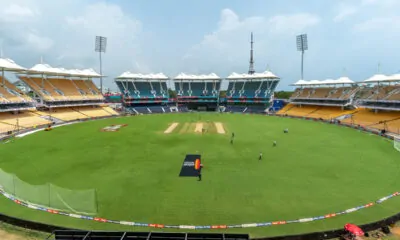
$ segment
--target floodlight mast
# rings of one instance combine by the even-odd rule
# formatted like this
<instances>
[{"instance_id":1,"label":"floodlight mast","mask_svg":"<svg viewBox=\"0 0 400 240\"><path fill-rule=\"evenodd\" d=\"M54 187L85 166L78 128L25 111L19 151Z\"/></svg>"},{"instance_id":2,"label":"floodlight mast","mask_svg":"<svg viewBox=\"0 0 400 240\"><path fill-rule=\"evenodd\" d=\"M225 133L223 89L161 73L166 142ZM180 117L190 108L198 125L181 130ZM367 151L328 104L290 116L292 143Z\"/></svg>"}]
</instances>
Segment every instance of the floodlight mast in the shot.
<instances>
[{"instance_id":1,"label":"floodlight mast","mask_svg":"<svg viewBox=\"0 0 400 240\"><path fill-rule=\"evenodd\" d=\"M301 51L301 79L304 80L304 52L309 49L308 48L307 34L301 34L296 37L297 46L297 50L300 51Z\"/></svg>"},{"instance_id":2,"label":"floodlight mast","mask_svg":"<svg viewBox=\"0 0 400 240\"><path fill-rule=\"evenodd\" d=\"M102 69L102 61L101 54L106 52L107 38L102 36L96 36L95 41L95 52L99 52L100 73L100 90L102 95L103 93L103 81L102 76L103 78Z\"/></svg>"}]
</instances>

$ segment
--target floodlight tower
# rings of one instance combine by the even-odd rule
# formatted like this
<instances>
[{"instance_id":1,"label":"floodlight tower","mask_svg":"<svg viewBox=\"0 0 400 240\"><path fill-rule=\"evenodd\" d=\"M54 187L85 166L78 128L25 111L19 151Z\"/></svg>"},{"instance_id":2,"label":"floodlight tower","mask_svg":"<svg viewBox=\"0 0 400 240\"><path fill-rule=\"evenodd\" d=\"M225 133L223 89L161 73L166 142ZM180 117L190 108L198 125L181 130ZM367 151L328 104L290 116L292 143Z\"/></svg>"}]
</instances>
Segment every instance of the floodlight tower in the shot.
<instances>
[{"instance_id":1,"label":"floodlight tower","mask_svg":"<svg viewBox=\"0 0 400 240\"><path fill-rule=\"evenodd\" d=\"M304 72L303 68L304 64L303 65L304 59L304 52L309 49L308 48L307 34L301 34L296 37L297 46L297 50L300 51L301 51L301 78L303 81L304 77Z\"/></svg>"},{"instance_id":2,"label":"floodlight tower","mask_svg":"<svg viewBox=\"0 0 400 240\"><path fill-rule=\"evenodd\" d=\"M102 95L103 93L103 81L102 76L103 78L102 69L102 59L101 56L103 55L101 54L106 52L107 38L102 36L96 36L95 41L95 52L99 52L100 71L100 90Z\"/></svg>"}]
</instances>

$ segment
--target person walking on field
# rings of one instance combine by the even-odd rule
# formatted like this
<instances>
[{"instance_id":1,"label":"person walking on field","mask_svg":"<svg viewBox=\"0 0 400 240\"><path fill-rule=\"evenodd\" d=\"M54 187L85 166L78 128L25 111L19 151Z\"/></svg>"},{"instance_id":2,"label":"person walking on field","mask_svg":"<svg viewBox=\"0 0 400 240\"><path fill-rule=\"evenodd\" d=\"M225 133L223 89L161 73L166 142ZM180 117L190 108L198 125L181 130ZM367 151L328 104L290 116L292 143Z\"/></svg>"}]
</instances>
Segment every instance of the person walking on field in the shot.
<instances>
[{"instance_id":1,"label":"person walking on field","mask_svg":"<svg viewBox=\"0 0 400 240\"><path fill-rule=\"evenodd\" d=\"M202 181L202 176L201 171L203 167L203 164L200 164L200 167L198 171L198 181Z\"/></svg>"},{"instance_id":2,"label":"person walking on field","mask_svg":"<svg viewBox=\"0 0 400 240\"><path fill-rule=\"evenodd\" d=\"M263 155L261 151L259 154L259 161L262 160L262 155Z\"/></svg>"}]
</instances>

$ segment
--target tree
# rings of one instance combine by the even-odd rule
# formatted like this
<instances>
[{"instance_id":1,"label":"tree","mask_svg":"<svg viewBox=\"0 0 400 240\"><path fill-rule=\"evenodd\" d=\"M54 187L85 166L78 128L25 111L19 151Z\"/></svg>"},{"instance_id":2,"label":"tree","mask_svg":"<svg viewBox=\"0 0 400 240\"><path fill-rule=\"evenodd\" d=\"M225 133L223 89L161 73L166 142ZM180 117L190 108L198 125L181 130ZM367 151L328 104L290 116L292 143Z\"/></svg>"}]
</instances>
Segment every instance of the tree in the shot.
<instances>
[{"instance_id":1,"label":"tree","mask_svg":"<svg viewBox=\"0 0 400 240\"><path fill-rule=\"evenodd\" d=\"M176 92L171 89L168 89L169 97L172 98L176 98L177 97Z\"/></svg>"},{"instance_id":2,"label":"tree","mask_svg":"<svg viewBox=\"0 0 400 240\"><path fill-rule=\"evenodd\" d=\"M282 99L289 99L293 93L292 91L278 91L280 92L275 92L275 98Z\"/></svg>"}]
</instances>

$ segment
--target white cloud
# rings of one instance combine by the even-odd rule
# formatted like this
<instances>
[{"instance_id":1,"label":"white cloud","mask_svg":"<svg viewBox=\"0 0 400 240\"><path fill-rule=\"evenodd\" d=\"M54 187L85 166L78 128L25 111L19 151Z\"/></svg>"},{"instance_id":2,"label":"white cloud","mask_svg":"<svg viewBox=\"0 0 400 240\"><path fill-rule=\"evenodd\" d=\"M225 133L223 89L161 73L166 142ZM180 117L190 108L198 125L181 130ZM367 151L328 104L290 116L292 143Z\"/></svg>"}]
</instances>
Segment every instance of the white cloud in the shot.
<instances>
[{"instance_id":1,"label":"white cloud","mask_svg":"<svg viewBox=\"0 0 400 240\"><path fill-rule=\"evenodd\" d=\"M48 50L52 47L54 43L52 39L46 37L40 36L33 32L29 32L31 33L26 34L26 43L25 45L28 51L32 49L36 49L38 51L44 51Z\"/></svg>"},{"instance_id":2,"label":"white cloud","mask_svg":"<svg viewBox=\"0 0 400 240\"><path fill-rule=\"evenodd\" d=\"M138 21L126 15L119 6L111 4L103 3L96 3L87 7L82 15L78 16L72 16L66 17L66 23L80 31L84 31L87 35L91 35L95 34L100 35L126 35L125 31L129 30L132 35L140 31L141 27L141 23Z\"/></svg>"},{"instance_id":3,"label":"white cloud","mask_svg":"<svg viewBox=\"0 0 400 240\"><path fill-rule=\"evenodd\" d=\"M127 70L149 71L148 63L141 58L141 42L142 26L141 22L130 15L121 6L103 1L91 3L76 0L60 1L43 0L39 1L31 0L0 0L0 37L6 57L10 57L23 66L29 67L39 62L40 56L44 57L45 62L55 66L62 66L66 68L92 68L99 69L98 56L94 51L95 36L100 35L108 38L107 51L103 56L103 71L109 78L108 86L113 86L111 78Z\"/></svg>"},{"instance_id":4,"label":"white cloud","mask_svg":"<svg viewBox=\"0 0 400 240\"><path fill-rule=\"evenodd\" d=\"M367 5L365 6L372 5L378 5L384 7L388 7L400 4L398 0L362 0L361 3L361 5Z\"/></svg>"},{"instance_id":5,"label":"white cloud","mask_svg":"<svg viewBox=\"0 0 400 240\"><path fill-rule=\"evenodd\" d=\"M200 61L204 65L218 64L229 61L233 66L239 62L244 63L243 59L248 58L249 42L249 38L250 32L254 31L256 48L258 49L263 48L275 39L291 37L308 29L318 24L320 20L318 16L307 13L301 13L289 15L277 15L270 18L259 16L255 16L242 19L231 9L224 9L221 13L217 29L211 33L204 36L200 43L196 44L189 49L183 57L184 61Z\"/></svg>"},{"instance_id":6,"label":"white cloud","mask_svg":"<svg viewBox=\"0 0 400 240\"><path fill-rule=\"evenodd\" d=\"M316 16L311 14L305 13L300 13L302 14L284 15L280 15L272 17L268 22L268 26L273 32L285 34L293 34L304 31L307 28L318 24L320 21L319 17Z\"/></svg>"},{"instance_id":7,"label":"white cloud","mask_svg":"<svg viewBox=\"0 0 400 240\"><path fill-rule=\"evenodd\" d=\"M66 16L65 21L66 25L65 34L70 34L74 38L68 45L60 49L60 53L63 61L78 61L83 58L90 58L92 63L97 62L97 55L93 54L95 36L102 36L107 37L107 49L105 54L105 58L110 59L118 59L119 64L116 62L107 62L108 70L112 67L118 71L124 71L129 69L122 70L123 67L128 68L132 55L138 52L138 36L142 29L141 22L127 15L119 6L105 3L97 3L87 6L79 15L71 16Z\"/></svg>"},{"instance_id":8,"label":"white cloud","mask_svg":"<svg viewBox=\"0 0 400 240\"><path fill-rule=\"evenodd\" d=\"M2 6L0 10L0 21L5 22L11 22L28 21L33 17L39 14L38 13L38 12L26 6L22 6L14 3L11 4Z\"/></svg>"},{"instance_id":9,"label":"white cloud","mask_svg":"<svg viewBox=\"0 0 400 240\"><path fill-rule=\"evenodd\" d=\"M370 19L355 25L354 28L357 31L365 32L370 31L368 32L374 31L378 31L375 33L380 34L386 34L391 33L387 31L389 31L400 30L400 16L390 16L386 17L378 17Z\"/></svg>"},{"instance_id":10,"label":"white cloud","mask_svg":"<svg viewBox=\"0 0 400 240\"><path fill-rule=\"evenodd\" d=\"M357 13L357 7L348 5L340 5L339 8L337 15L334 17L333 21L336 22L340 22L344 20L344 19L349 17Z\"/></svg>"}]
</instances>

